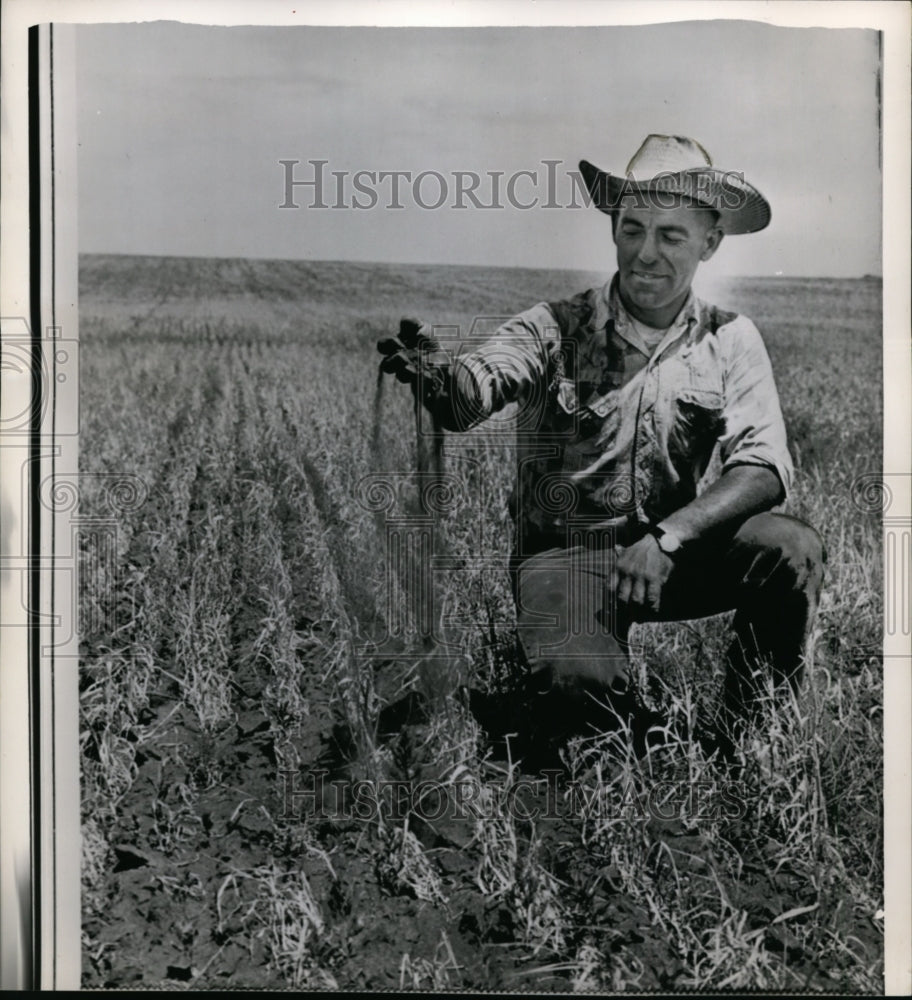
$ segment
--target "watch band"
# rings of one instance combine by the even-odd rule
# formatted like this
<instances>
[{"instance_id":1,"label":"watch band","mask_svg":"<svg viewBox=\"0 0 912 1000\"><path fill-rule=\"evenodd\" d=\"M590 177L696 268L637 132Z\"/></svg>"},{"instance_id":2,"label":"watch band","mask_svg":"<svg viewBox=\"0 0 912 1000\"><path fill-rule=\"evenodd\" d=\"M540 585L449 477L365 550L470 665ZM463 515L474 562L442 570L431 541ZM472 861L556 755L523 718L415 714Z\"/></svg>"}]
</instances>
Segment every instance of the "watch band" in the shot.
<instances>
[{"instance_id":1,"label":"watch band","mask_svg":"<svg viewBox=\"0 0 912 1000\"><path fill-rule=\"evenodd\" d=\"M649 527L648 533L655 537L661 551L670 556L674 556L680 552L683 544L680 538L672 532L666 530L656 524Z\"/></svg>"}]
</instances>

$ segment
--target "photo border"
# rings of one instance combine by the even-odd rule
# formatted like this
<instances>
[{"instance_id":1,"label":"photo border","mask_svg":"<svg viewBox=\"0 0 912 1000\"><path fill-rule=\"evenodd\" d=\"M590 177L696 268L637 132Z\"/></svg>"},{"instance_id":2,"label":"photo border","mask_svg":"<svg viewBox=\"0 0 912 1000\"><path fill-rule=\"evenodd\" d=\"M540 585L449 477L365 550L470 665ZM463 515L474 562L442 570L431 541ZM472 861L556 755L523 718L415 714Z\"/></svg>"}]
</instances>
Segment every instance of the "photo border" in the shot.
<instances>
[{"instance_id":1,"label":"photo border","mask_svg":"<svg viewBox=\"0 0 912 1000\"><path fill-rule=\"evenodd\" d=\"M28 323L31 367L15 376L5 372L2 417L28 411L31 421L26 438L0 432L4 544L0 552L4 606L13 618L0 630L0 791L3 807L0 823L0 980L4 986L79 987L79 892L78 835L79 821L75 635L61 648L54 623L75 598L54 562L73 540L73 513L36 499L41 483L75 472L78 439L61 415L70 387L60 390L56 336L78 343L75 302L75 217L55 218L54 208L75 193L74 158L64 166L66 142L75 143L75 115L67 138L60 89L66 54L66 24L166 20L203 24L326 24L468 26L496 25L637 24L719 18L751 20L782 26L863 27L883 31L883 96L884 482L893 496L883 527L905 544L912 522L910 307L910 171L909 6L885 2L804 3L708 2L602 3L504 2L436 4L427 2L343 3L205 2L106 0L3 0L0 87L3 95L0 312L5 360L22 337L21 319ZM884 630L885 923L886 993L906 994L912 990L910 881L912 722L909 635L901 629ZM897 558L886 568L885 589L909 599L909 559ZM45 402L61 417L48 434L40 413ZM29 36L30 25L56 23L63 31L44 29ZM40 235L29 240L29 224L40 219ZM43 618L31 622L24 607L38 608ZM25 496L21 488L24 467L30 484ZM38 98L29 117L28 91ZM27 579L25 606L20 598L23 576ZM53 376L42 391L41 371ZM39 184L35 183L36 141Z\"/></svg>"}]
</instances>

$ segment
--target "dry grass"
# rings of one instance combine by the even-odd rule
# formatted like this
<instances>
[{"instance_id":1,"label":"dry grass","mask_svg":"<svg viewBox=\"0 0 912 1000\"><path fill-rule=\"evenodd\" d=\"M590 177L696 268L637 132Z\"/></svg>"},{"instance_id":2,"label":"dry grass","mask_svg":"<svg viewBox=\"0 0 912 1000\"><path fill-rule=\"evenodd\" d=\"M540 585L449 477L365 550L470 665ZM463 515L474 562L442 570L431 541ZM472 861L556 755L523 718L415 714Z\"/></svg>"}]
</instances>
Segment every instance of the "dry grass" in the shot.
<instances>
[{"instance_id":1,"label":"dry grass","mask_svg":"<svg viewBox=\"0 0 912 1000\"><path fill-rule=\"evenodd\" d=\"M744 734L731 768L707 758L691 731L717 700L727 619L638 628L634 666L646 695L680 723L680 740L639 761L602 733L565 746L560 818L526 817L515 810L516 789L528 778L516 758L497 759L471 716L452 696L428 719L405 719L392 735L378 725L379 710L415 688L424 647L417 633L389 636L383 655L364 656L365 643L384 641L390 596L406 600L410 587L386 568L384 518L361 502L368 473L408 474L415 459L408 395L388 389L374 434L374 341L407 312L468 329L474 315L497 315L586 286L585 277L517 271L354 267L330 264L86 260L82 301L84 513L105 514L98 472L134 474L148 487L146 502L117 516L117 572L89 577L84 598L108 625L85 637L81 678L86 986L160 985L182 979L202 988L249 985L301 988L663 990L685 989L878 991L882 988L881 607L880 516L859 508L851 485L877 468L880 451L880 286L847 282L733 283L720 303L745 309L765 332L800 473L790 509L822 530L830 557L814 641L815 665L801 699ZM451 562L437 578L439 635L459 645L442 664L462 663L473 688L509 691L520 675L507 573L510 436L481 430L448 442L449 470L464 487L435 527ZM480 815L429 822L377 808L362 819L282 818L280 773L332 758L335 778L366 782L379 803L384 780L463 789ZM415 481L399 477L400 502L412 502ZM144 971L131 976L132 952L147 956Z\"/></svg>"}]
</instances>

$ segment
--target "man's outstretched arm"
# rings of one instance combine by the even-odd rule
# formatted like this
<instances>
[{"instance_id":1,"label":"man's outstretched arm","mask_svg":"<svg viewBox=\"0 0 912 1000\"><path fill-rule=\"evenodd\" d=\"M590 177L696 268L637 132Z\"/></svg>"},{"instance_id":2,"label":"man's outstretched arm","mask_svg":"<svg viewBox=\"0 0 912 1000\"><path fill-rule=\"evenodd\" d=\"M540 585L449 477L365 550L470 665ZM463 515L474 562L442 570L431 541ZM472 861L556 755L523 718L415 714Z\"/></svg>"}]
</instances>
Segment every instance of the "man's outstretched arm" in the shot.
<instances>
[{"instance_id":1,"label":"man's outstretched arm","mask_svg":"<svg viewBox=\"0 0 912 1000\"><path fill-rule=\"evenodd\" d=\"M549 356L559 343L559 328L549 306L541 303L504 322L488 340L468 353L455 357L442 350L432 334L432 328L415 320L402 319L398 337L380 340L376 348L385 356L380 370L394 375L402 382L410 383L443 428L454 431L468 430L510 403L518 400L524 391L547 376Z\"/></svg>"}]
</instances>

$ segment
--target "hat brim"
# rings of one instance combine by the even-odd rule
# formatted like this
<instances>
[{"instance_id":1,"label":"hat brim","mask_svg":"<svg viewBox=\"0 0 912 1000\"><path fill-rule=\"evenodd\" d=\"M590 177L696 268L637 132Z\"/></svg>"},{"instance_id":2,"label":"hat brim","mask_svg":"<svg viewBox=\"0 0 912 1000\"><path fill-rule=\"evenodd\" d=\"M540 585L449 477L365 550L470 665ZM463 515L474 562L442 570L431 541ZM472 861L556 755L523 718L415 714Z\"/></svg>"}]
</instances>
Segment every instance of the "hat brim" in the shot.
<instances>
[{"instance_id":1,"label":"hat brim","mask_svg":"<svg viewBox=\"0 0 912 1000\"><path fill-rule=\"evenodd\" d=\"M644 181L613 175L584 160L578 165L593 204L601 211L612 215L625 207L654 206L671 208L674 196L682 196L719 213L719 224L724 233L734 235L760 231L769 224L771 217L770 205L764 196L739 174L710 167L691 169L679 172L662 174Z\"/></svg>"}]
</instances>

